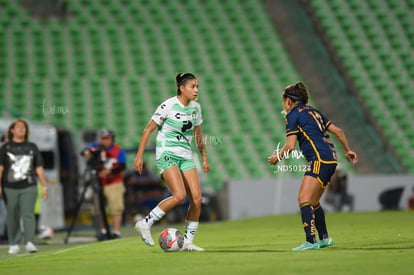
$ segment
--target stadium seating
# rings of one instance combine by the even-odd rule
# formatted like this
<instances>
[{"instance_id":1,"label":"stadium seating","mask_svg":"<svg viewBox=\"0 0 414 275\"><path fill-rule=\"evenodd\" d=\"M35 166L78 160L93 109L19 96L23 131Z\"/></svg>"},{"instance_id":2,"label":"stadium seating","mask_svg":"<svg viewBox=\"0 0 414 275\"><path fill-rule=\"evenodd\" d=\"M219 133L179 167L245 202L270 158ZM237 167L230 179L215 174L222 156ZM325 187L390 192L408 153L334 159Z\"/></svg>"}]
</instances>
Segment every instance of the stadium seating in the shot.
<instances>
[{"instance_id":1,"label":"stadium seating","mask_svg":"<svg viewBox=\"0 0 414 275\"><path fill-rule=\"evenodd\" d=\"M330 1L317 0L309 1L350 76L351 76L360 94L384 133L409 171L414 172L413 114L414 104L413 92L414 86L414 57L412 53L413 37L414 30L410 13L414 7L412 1L390 1L386 0L370 1L351 0L347 1Z\"/></svg>"},{"instance_id":2,"label":"stadium seating","mask_svg":"<svg viewBox=\"0 0 414 275\"><path fill-rule=\"evenodd\" d=\"M202 104L204 118L203 131L207 141L212 170L204 179L215 191L229 178L273 176L275 168L267 165L266 158L278 143L284 141L284 121L280 114L281 106L280 93L285 85L300 79L287 54L263 6L257 1L230 1L208 0L198 3L191 1L95 1L75 0L66 2L70 15L65 19L53 18L43 21L34 17L15 1L0 0L0 25L8 31L0 35L0 63L1 90L1 100L21 112L24 116L68 127L74 131L84 128L108 127L115 130L118 140L123 146L136 148L142 131L156 107L163 100L175 94L175 73L182 71L192 71L199 77L200 85L199 99ZM289 159L285 163L298 164L297 160ZM303 172L293 172L297 176Z\"/></svg>"}]
</instances>

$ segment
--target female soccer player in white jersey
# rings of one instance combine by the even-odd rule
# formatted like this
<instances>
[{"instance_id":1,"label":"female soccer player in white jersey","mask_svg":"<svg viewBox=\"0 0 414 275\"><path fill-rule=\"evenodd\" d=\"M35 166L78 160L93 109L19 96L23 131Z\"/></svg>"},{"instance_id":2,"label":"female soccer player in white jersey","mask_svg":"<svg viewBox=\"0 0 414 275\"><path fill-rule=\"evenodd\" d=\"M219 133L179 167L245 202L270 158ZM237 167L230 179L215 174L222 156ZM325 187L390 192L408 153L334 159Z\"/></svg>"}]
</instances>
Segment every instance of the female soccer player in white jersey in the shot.
<instances>
[{"instance_id":1,"label":"female soccer player in white jersey","mask_svg":"<svg viewBox=\"0 0 414 275\"><path fill-rule=\"evenodd\" d=\"M171 191L172 195L159 203L146 217L135 224L135 229L140 232L142 240L149 246L155 245L150 230L152 225L161 219L168 211L181 203L188 196L190 204L187 214L183 249L185 251L203 251L204 249L193 244L193 239L198 228L201 209L201 187L196 167L192 158L191 143L193 136L202 157L203 169L206 174L210 170L205 146L203 142L201 129L202 117L200 104L196 102L198 91L198 81L192 73L180 73L176 75L177 95L168 99L159 105L143 132L134 164L136 170L141 174L143 169L143 154L150 135L154 130L159 129L156 142L156 166Z\"/></svg>"}]
</instances>

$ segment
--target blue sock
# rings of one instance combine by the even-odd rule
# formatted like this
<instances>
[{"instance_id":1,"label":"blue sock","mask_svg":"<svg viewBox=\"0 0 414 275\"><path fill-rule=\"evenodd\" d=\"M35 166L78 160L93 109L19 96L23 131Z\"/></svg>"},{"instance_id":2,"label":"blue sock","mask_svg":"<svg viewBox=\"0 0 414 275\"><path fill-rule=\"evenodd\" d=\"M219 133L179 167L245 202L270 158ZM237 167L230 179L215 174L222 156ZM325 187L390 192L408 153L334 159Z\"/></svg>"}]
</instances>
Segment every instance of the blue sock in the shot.
<instances>
[{"instance_id":1,"label":"blue sock","mask_svg":"<svg viewBox=\"0 0 414 275\"><path fill-rule=\"evenodd\" d=\"M321 240L328 238L329 234L328 236L327 228L326 224L324 211L320 204L317 204L313 209L315 217L315 225L318 232L319 238Z\"/></svg>"},{"instance_id":2,"label":"blue sock","mask_svg":"<svg viewBox=\"0 0 414 275\"><path fill-rule=\"evenodd\" d=\"M316 243L315 232L315 221L312 206L308 202L306 203L302 203L300 206L301 215L305 233L306 237L306 241L312 243Z\"/></svg>"}]
</instances>

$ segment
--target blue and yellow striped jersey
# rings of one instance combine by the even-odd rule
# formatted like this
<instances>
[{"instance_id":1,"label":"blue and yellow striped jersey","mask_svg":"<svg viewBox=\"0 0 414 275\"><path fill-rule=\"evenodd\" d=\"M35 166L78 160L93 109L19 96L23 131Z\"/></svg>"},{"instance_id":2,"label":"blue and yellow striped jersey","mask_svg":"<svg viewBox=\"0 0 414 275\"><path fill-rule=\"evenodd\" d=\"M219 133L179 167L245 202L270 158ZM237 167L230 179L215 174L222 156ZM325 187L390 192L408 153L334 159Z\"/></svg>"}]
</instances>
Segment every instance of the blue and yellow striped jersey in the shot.
<instances>
[{"instance_id":1,"label":"blue and yellow striped jersey","mask_svg":"<svg viewBox=\"0 0 414 275\"><path fill-rule=\"evenodd\" d=\"M336 154L334 146L330 139L326 129L332 123L321 113L309 105L297 104L286 116L286 132L287 136L292 135L297 135L300 148L307 161L315 160L316 159L322 162L329 163L336 163Z\"/></svg>"}]
</instances>

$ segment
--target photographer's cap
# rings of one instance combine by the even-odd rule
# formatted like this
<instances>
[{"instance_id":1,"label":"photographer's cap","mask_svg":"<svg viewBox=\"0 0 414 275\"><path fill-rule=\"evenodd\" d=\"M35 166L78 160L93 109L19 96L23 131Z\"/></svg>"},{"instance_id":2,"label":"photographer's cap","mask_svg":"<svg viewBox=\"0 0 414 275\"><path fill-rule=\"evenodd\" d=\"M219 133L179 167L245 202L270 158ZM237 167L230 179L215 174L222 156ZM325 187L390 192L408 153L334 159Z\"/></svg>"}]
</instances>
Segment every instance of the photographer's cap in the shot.
<instances>
[{"instance_id":1,"label":"photographer's cap","mask_svg":"<svg viewBox=\"0 0 414 275\"><path fill-rule=\"evenodd\" d=\"M111 137L113 138L114 136L114 132L108 129L103 129L99 131L98 137L100 138Z\"/></svg>"}]
</instances>

